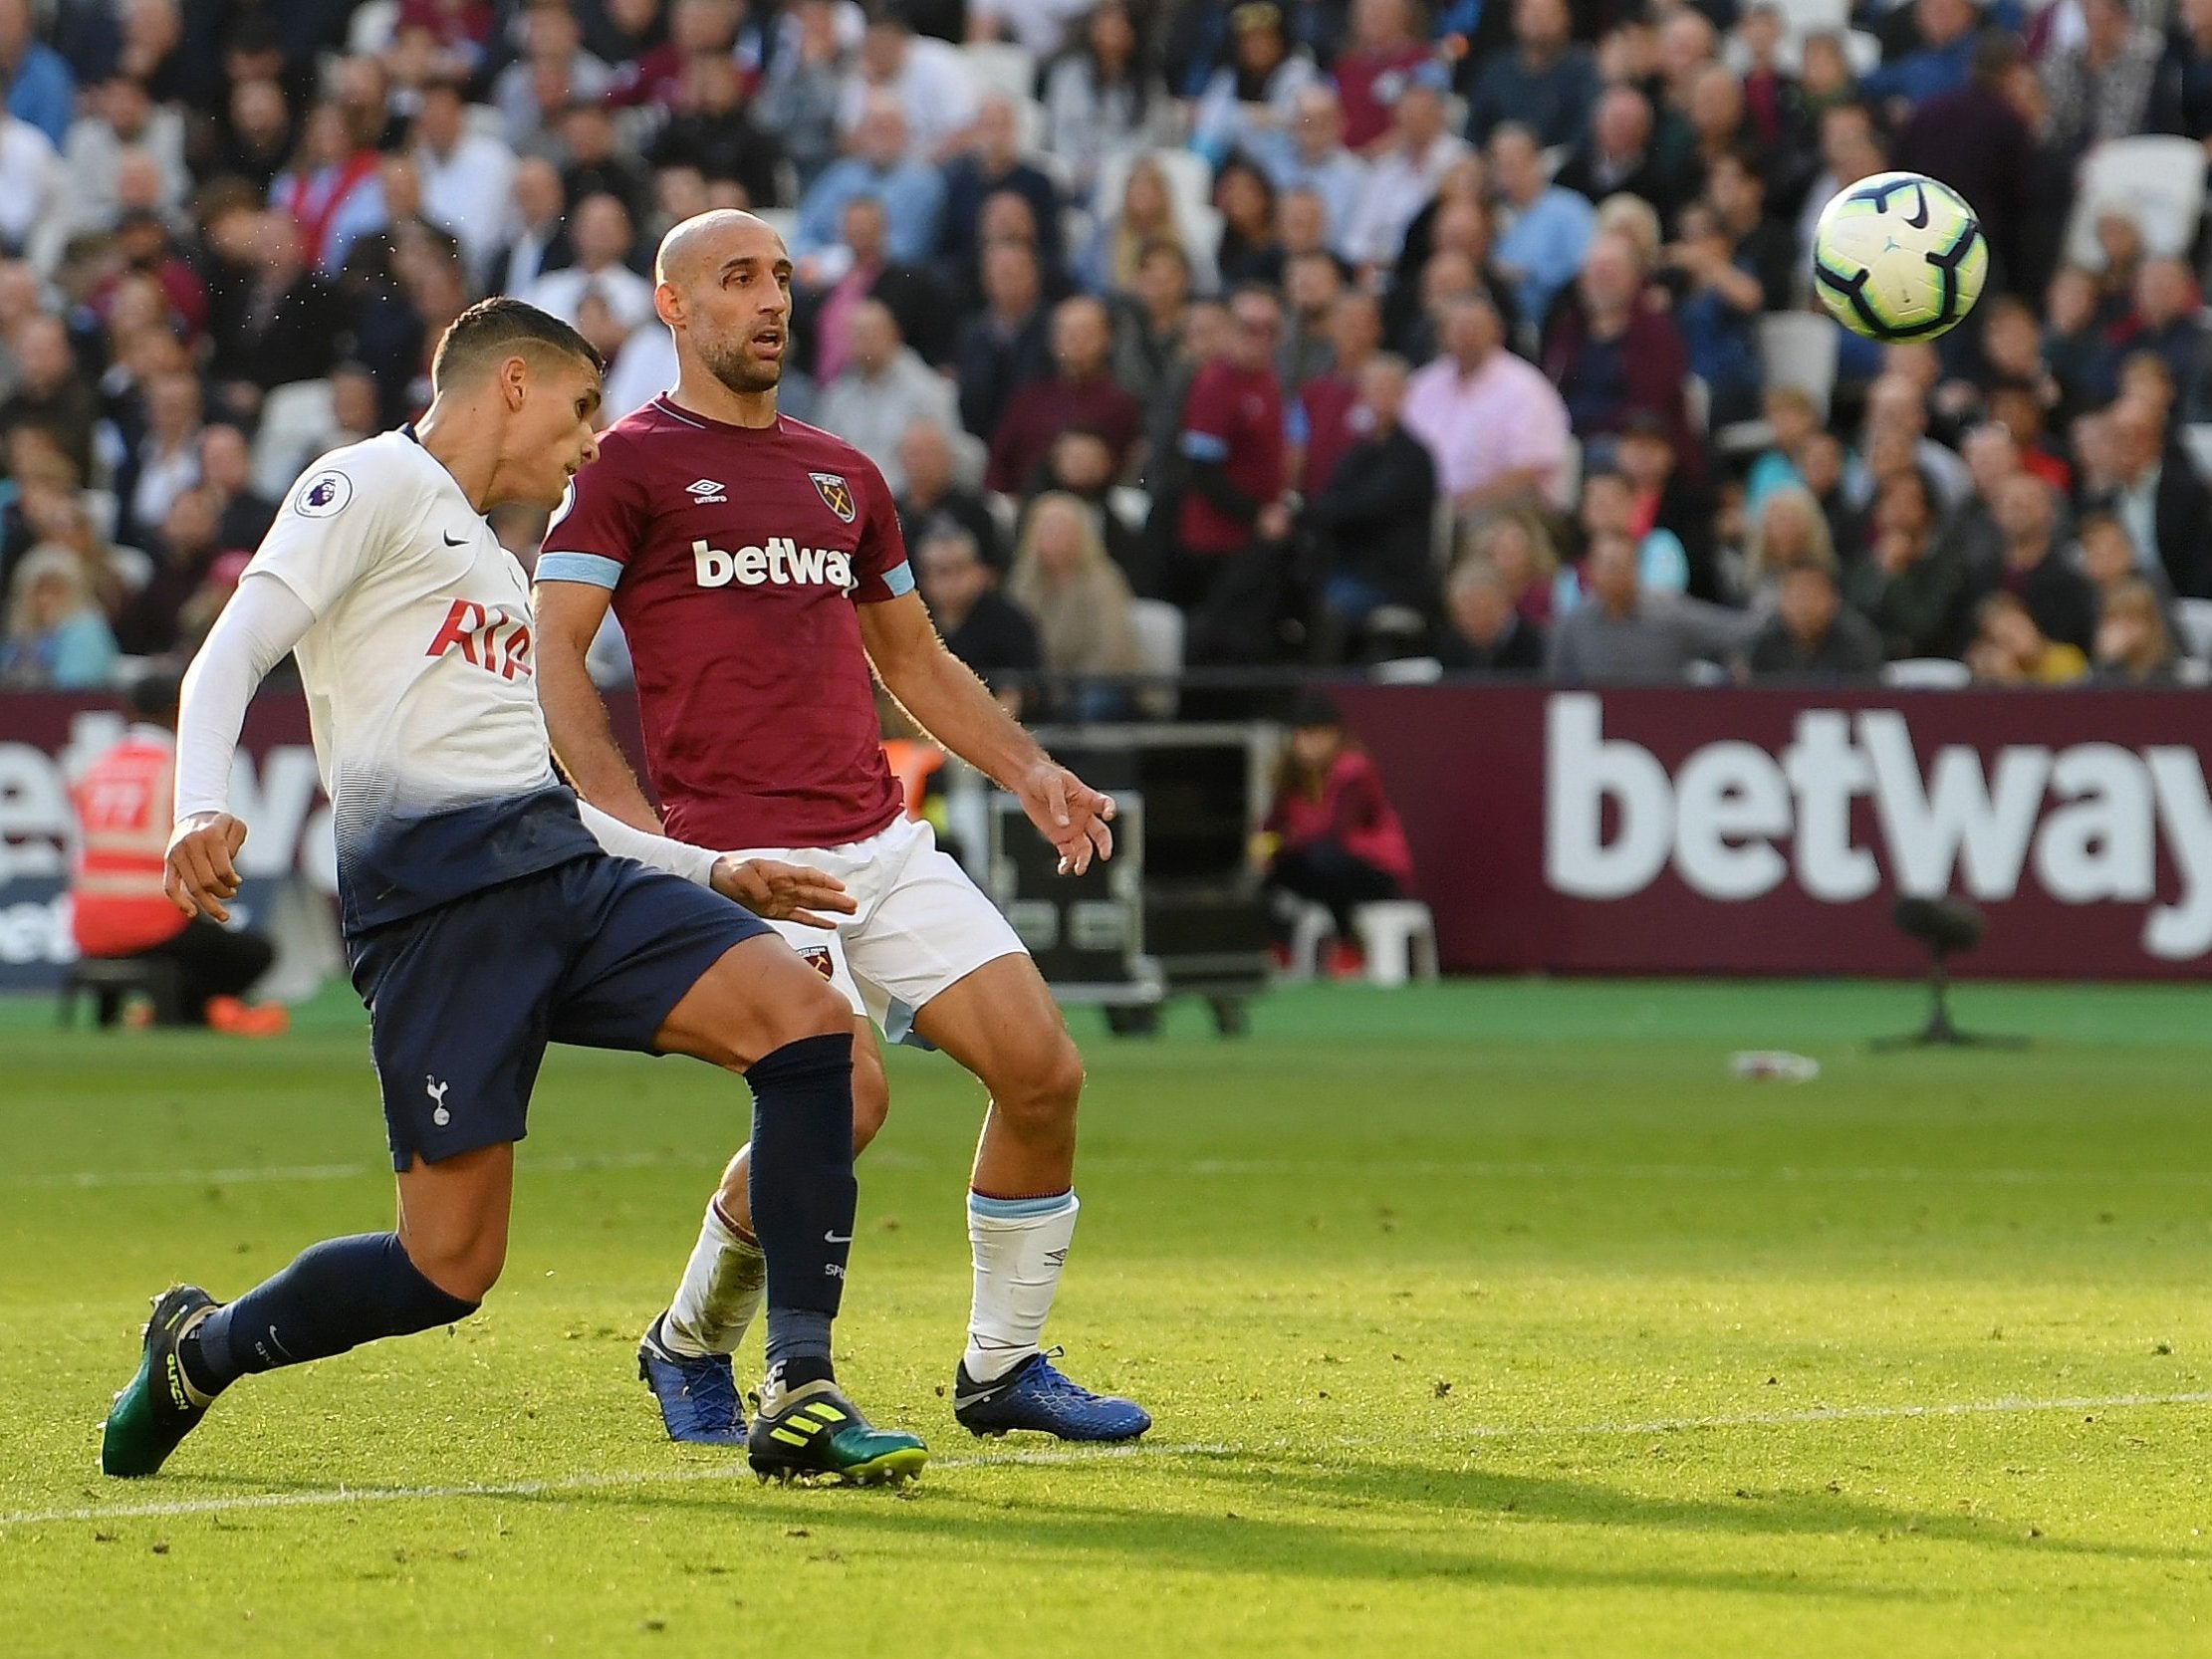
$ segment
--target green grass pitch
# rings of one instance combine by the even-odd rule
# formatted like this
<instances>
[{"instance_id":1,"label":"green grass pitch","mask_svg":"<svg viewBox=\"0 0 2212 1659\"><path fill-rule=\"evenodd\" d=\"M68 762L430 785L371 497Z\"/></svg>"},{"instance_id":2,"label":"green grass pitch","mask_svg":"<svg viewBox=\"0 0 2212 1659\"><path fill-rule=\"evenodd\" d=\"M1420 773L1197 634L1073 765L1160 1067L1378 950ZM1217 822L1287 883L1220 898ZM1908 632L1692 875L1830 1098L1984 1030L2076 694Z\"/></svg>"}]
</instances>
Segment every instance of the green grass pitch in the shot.
<instances>
[{"instance_id":1,"label":"green grass pitch","mask_svg":"<svg viewBox=\"0 0 2212 1659\"><path fill-rule=\"evenodd\" d=\"M538 1095L506 1281L469 1323L239 1386L156 1481L110 1484L96 1474L97 1422L130 1367L146 1296L180 1275L233 1294L321 1235L387 1226L389 1199L359 1012L329 997L283 1042L53 1033L43 1002L0 1012L0 1652L456 1656L546 1652L992 1655L1863 1653L2062 1654L2212 1649L2212 1137L2204 1088L2212 1045L2201 989L1968 988L1963 1021L2037 1036L2033 1054L1869 1057L1860 1039L1916 1022L1911 986L1487 983L1280 994L1241 1043L1214 1041L1185 1008L1156 1043L1115 1043L1079 1015L1091 1069L1080 1185L1087 1207L1053 1328L1078 1376L1145 1399L1159 1424L1141 1450L1071 1452L958 1432L945 1399L968 1293L960 1194L981 1100L940 1057L895 1055L893 1120L867 1162L840 1361L863 1406L927 1435L939 1459L909 1494L761 1489L726 1457L667 1445L632 1362L742 1118L742 1084L686 1063L555 1051ZM1814 1054L1824 1074L1804 1085L1730 1077L1730 1050L1773 1045Z\"/></svg>"}]
</instances>

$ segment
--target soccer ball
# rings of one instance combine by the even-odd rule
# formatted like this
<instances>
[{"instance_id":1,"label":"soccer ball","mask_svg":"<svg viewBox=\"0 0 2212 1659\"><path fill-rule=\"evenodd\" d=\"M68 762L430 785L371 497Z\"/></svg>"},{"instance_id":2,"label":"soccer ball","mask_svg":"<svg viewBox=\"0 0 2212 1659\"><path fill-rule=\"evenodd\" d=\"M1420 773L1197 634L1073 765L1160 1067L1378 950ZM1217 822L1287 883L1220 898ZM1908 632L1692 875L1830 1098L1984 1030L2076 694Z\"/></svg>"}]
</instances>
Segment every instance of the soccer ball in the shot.
<instances>
[{"instance_id":1,"label":"soccer ball","mask_svg":"<svg viewBox=\"0 0 2212 1659\"><path fill-rule=\"evenodd\" d=\"M1918 173L1895 171L1873 175L1839 192L1821 212L1813 239L1814 289L1827 309L1854 334L1883 343L1930 339L1951 329L1967 315L1980 295L1988 270L1988 247L1971 204L1950 187Z\"/></svg>"}]
</instances>

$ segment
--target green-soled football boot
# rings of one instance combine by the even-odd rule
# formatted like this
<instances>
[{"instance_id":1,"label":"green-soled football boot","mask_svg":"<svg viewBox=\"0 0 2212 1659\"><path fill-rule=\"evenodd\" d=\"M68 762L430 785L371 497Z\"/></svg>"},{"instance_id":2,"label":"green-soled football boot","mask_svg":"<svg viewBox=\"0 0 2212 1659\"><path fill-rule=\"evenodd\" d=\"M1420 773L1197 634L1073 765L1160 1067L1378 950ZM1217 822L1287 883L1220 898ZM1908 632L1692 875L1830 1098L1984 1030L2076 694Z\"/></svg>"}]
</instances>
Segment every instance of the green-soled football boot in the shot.
<instances>
[{"instance_id":1,"label":"green-soled football boot","mask_svg":"<svg viewBox=\"0 0 2212 1659\"><path fill-rule=\"evenodd\" d=\"M918 1476L929 1457L924 1443L912 1433L874 1428L830 1380L814 1380L786 1388L778 1371L771 1374L759 1393L748 1440L748 1461L761 1480L825 1479L845 1484L896 1486Z\"/></svg>"},{"instance_id":2,"label":"green-soled football boot","mask_svg":"<svg viewBox=\"0 0 2212 1659\"><path fill-rule=\"evenodd\" d=\"M102 1470L111 1477L133 1478L153 1475L179 1443L200 1422L210 1402L187 1383L177 1350L182 1336L217 1306L214 1299L196 1286L175 1286L155 1299L144 1330L141 1363L130 1381L117 1394L103 1427Z\"/></svg>"}]
</instances>

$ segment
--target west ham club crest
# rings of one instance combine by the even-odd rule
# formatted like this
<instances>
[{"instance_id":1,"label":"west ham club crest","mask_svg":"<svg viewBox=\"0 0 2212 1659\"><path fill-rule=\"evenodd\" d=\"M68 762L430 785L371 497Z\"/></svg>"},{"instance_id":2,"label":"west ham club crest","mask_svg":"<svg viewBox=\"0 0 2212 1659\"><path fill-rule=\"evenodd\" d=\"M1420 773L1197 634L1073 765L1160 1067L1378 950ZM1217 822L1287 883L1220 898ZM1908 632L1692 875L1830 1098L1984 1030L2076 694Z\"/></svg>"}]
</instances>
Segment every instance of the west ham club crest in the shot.
<instances>
[{"instance_id":1,"label":"west ham club crest","mask_svg":"<svg viewBox=\"0 0 2212 1659\"><path fill-rule=\"evenodd\" d=\"M857 510L854 495L846 479L840 475L826 472L810 472L810 477L824 502L841 521L851 525L856 520Z\"/></svg>"}]
</instances>

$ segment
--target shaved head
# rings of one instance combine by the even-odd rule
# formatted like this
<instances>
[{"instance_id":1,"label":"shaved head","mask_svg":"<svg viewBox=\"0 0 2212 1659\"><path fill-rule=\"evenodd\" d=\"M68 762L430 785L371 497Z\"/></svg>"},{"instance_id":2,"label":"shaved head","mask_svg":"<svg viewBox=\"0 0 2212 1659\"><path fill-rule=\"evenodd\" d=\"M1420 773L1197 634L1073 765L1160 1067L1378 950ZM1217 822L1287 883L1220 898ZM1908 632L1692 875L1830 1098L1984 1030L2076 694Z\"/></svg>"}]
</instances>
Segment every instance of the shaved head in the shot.
<instances>
[{"instance_id":1,"label":"shaved head","mask_svg":"<svg viewBox=\"0 0 2212 1659\"><path fill-rule=\"evenodd\" d=\"M781 235L763 219L742 210L716 209L688 218L668 230L655 255L656 311L674 333L679 362L697 364L729 390L744 397L773 392L780 380L790 311L793 264Z\"/></svg>"}]
</instances>

